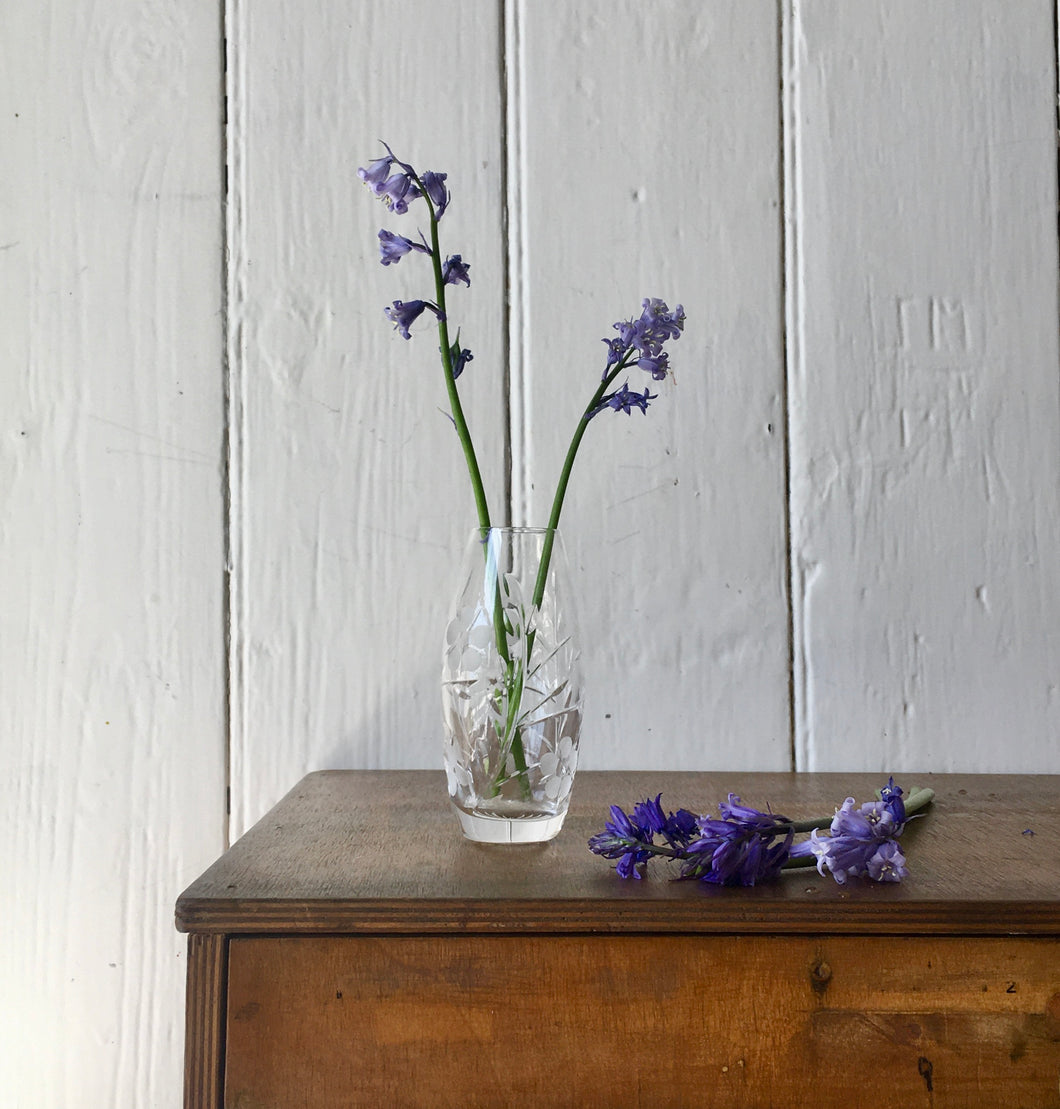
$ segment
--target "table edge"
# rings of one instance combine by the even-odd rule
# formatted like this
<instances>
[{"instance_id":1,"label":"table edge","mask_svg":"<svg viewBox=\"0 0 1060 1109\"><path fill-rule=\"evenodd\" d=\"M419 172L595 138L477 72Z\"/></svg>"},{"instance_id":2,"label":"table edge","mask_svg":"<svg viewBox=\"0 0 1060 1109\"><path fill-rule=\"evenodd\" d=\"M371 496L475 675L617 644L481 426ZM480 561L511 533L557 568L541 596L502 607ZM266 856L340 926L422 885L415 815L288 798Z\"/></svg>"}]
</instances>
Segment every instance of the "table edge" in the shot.
<instances>
[{"instance_id":1,"label":"table edge","mask_svg":"<svg viewBox=\"0 0 1060 1109\"><path fill-rule=\"evenodd\" d=\"M701 902L608 902L603 912L599 902L567 899L554 901L409 899L406 905L393 899L359 899L356 904L315 900L256 900L252 902L186 898L177 902L175 920L177 931L193 934L331 933L336 934L381 933L399 934L536 933L603 934L636 933L747 933L896 935L943 933L951 935L1023 935L1060 936L1060 914L1056 906L1032 902L978 902L973 906L943 901L842 906L830 901L814 908L803 902L789 905L712 904L706 912Z\"/></svg>"}]
</instances>

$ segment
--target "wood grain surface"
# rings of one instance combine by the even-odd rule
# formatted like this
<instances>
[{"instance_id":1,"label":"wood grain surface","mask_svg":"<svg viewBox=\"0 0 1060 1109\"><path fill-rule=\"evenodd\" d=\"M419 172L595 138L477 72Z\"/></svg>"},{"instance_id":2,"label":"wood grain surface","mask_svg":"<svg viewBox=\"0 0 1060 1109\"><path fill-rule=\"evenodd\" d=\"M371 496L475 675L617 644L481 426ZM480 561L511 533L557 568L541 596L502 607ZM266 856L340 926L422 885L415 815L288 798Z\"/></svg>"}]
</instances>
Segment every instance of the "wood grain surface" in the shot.
<instances>
[{"instance_id":1,"label":"wood grain surface","mask_svg":"<svg viewBox=\"0 0 1060 1109\"><path fill-rule=\"evenodd\" d=\"M330 1109L351 1106L708 1106L719 1109L774 1105L832 1107L871 1104L876 1089L889 1104L951 1109L996 1109L1000 1105L1056 1107L1060 1062L1060 939L642 936L546 936L244 938L231 941L226 1105Z\"/></svg>"},{"instance_id":2,"label":"wood grain surface","mask_svg":"<svg viewBox=\"0 0 1060 1109\"><path fill-rule=\"evenodd\" d=\"M849 792L866 801L882 782L870 775L587 772L578 775L568 821L554 842L526 847L494 847L464 841L449 805L441 772L333 772L313 773L180 897L177 906L177 927L196 932L499 932L687 932L764 931L895 933L939 932L1060 934L1060 776L927 775L898 782L932 787L937 796L924 817L911 821L902 839L911 874L902 884L837 883L811 869L794 871L749 890L670 881L665 866L641 881L618 879L611 864L588 851L585 841L603 827L611 802L627 806L661 792L664 805L707 812L731 790L753 805L799 819L831 814Z\"/></svg>"},{"instance_id":3,"label":"wood grain surface","mask_svg":"<svg viewBox=\"0 0 1060 1109\"><path fill-rule=\"evenodd\" d=\"M227 1019L228 959L229 945L226 937L214 933L188 936L188 960L185 1023L184 1105L188 1109L220 1104L224 1078L224 1054Z\"/></svg>"}]
</instances>

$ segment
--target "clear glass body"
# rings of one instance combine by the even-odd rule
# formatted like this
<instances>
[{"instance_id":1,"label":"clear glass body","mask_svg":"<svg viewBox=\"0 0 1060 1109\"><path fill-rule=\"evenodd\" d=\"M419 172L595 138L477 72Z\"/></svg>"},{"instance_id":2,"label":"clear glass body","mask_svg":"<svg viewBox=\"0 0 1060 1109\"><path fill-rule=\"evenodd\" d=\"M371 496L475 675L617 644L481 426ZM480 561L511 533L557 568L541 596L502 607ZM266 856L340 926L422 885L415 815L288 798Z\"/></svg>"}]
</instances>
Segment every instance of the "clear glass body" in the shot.
<instances>
[{"instance_id":1,"label":"clear glass body","mask_svg":"<svg viewBox=\"0 0 1060 1109\"><path fill-rule=\"evenodd\" d=\"M540 842L556 836L565 818L577 763L582 707L582 684L568 565L559 532L546 529L497 528L473 531L464 552L452 616L446 631L442 676L444 759L450 798L467 838L494 843Z\"/></svg>"}]
</instances>

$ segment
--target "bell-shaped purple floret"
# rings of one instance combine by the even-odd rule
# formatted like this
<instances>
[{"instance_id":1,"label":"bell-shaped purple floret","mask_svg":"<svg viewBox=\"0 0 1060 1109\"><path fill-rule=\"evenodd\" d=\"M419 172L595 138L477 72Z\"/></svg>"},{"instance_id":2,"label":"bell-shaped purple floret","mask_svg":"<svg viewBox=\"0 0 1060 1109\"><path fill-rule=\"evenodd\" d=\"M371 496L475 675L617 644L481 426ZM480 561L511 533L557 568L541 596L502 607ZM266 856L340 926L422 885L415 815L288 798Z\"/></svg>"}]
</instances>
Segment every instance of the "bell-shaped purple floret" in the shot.
<instances>
[{"instance_id":1,"label":"bell-shaped purple floret","mask_svg":"<svg viewBox=\"0 0 1060 1109\"><path fill-rule=\"evenodd\" d=\"M389 265L397 262L410 251L417 251L421 253L431 253L425 245L417 243L403 236L397 235L382 228L378 235L380 247L380 260L382 265Z\"/></svg>"},{"instance_id":2,"label":"bell-shaped purple floret","mask_svg":"<svg viewBox=\"0 0 1060 1109\"><path fill-rule=\"evenodd\" d=\"M658 396L650 393L646 387L642 395L635 391L631 391L626 383L609 399L608 404L613 410L625 412L628 416L634 408L646 413L649 402Z\"/></svg>"},{"instance_id":3,"label":"bell-shaped purple floret","mask_svg":"<svg viewBox=\"0 0 1060 1109\"><path fill-rule=\"evenodd\" d=\"M635 815L632 819L618 805L611 805L610 809L611 819L605 823L605 831L591 837L588 843L590 850L604 857L617 860L616 871L620 877L640 879L644 864L653 856L643 845L652 843L652 831L638 822Z\"/></svg>"},{"instance_id":4,"label":"bell-shaped purple floret","mask_svg":"<svg viewBox=\"0 0 1060 1109\"><path fill-rule=\"evenodd\" d=\"M419 193L412 179L406 174L394 174L385 183L379 193L387 207L396 214L404 214L408 209L408 201L414 199Z\"/></svg>"},{"instance_id":5,"label":"bell-shaped purple floret","mask_svg":"<svg viewBox=\"0 0 1060 1109\"><path fill-rule=\"evenodd\" d=\"M817 866L820 873L830 872L838 883L844 884L848 877L875 877L874 870L886 875L882 880L897 881L906 874L903 857L894 839L901 833L905 820L905 810L901 790L894 786L893 777L881 793L881 801L864 804L856 809L854 797L847 797L833 819L827 837L815 830L811 834L811 848L818 861Z\"/></svg>"},{"instance_id":6,"label":"bell-shaped purple floret","mask_svg":"<svg viewBox=\"0 0 1060 1109\"><path fill-rule=\"evenodd\" d=\"M365 168L360 168L356 171L359 177L373 192L376 196L380 196L388 179L393 159L389 157L374 160Z\"/></svg>"},{"instance_id":7,"label":"bell-shaped purple floret","mask_svg":"<svg viewBox=\"0 0 1060 1109\"><path fill-rule=\"evenodd\" d=\"M457 254L446 258L442 270L443 284L450 284L463 283L470 287L469 265L462 261L461 255Z\"/></svg>"},{"instance_id":8,"label":"bell-shaped purple floret","mask_svg":"<svg viewBox=\"0 0 1060 1109\"><path fill-rule=\"evenodd\" d=\"M406 340L411 338L409 330L410 325L427 309L433 312L438 318L442 320L442 314L436 306L429 302L421 300L406 302L398 300L384 310L385 315L395 324L395 329L399 331Z\"/></svg>"},{"instance_id":9,"label":"bell-shaped purple floret","mask_svg":"<svg viewBox=\"0 0 1060 1109\"><path fill-rule=\"evenodd\" d=\"M654 380L660 381L666 378L668 371L668 354L661 351L658 355L652 356L645 355L638 359L637 367L649 373Z\"/></svg>"},{"instance_id":10,"label":"bell-shaped purple floret","mask_svg":"<svg viewBox=\"0 0 1060 1109\"><path fill-rule=\"evenodd\" d=\"M447 174L428 171L422 175L423 186L435 212L435 218L440 220L450 200L450 194L445 184Z\"/></svg>"},{"instance_id":11,"label":"bell-shaped purple floret","mask_svg":"<svg viewBox=\"0 0 1060 1109\"><path fill-rule=\"evenodd\" d=\"M908 872L905 864L906 860L896 841L888 840L881 844L866 865L868 876L877 881L898 882L907 876Z\"/></svg>"}]
</instances>

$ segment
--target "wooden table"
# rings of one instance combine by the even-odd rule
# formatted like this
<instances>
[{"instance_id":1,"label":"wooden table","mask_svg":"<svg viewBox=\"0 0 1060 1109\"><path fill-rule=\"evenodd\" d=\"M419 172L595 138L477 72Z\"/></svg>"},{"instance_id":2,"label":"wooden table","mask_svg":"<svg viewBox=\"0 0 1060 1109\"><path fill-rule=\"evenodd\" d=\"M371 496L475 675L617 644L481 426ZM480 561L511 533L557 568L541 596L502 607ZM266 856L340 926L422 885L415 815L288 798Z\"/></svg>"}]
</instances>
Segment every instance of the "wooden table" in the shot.
<instances>
[{"instance_id":1,"label":"wooden table","mask_svg":"<svg viewBox=\"0 0 1060 1109\"><path fill-rule=\"evenodd\" d=\"M831 1106L1060 1107L1060 777L912 775L898 783L933 787L935 804L902 836L911 874L901 885L839 884L810 868L748 890L668 881L664 869L642 881L623 881L585 846L615 802L626 806L662 791L664 806L708 812L732 789L748 803L798 819L831 813L849 792L866 801L882 782L876 776L807 774L579 773L566 826L554 842L531 846L489 846L463 841L447 803L441 772L326 772L310 775L179 898L176 926L189 934L185 1107L297 1107L488 1106Z\"/></svg>"}]
</instances>

